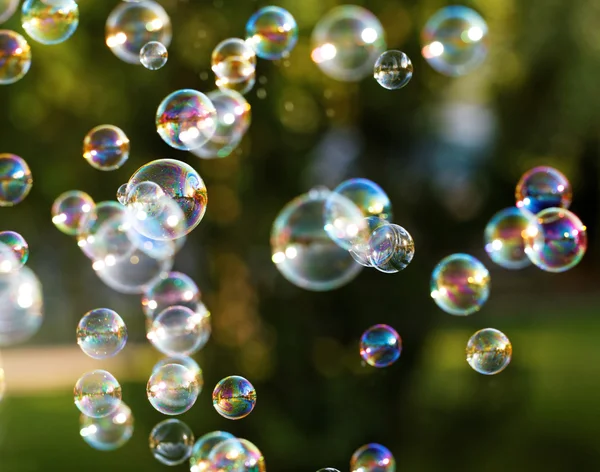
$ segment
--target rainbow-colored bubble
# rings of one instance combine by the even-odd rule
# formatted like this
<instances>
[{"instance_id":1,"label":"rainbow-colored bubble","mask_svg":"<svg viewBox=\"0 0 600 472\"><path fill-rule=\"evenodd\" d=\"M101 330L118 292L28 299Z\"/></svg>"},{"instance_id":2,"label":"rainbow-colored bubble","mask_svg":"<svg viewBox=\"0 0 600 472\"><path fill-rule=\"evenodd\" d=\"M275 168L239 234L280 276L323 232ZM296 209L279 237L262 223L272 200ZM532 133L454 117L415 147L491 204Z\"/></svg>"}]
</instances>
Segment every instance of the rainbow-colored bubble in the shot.
<instances>
[{"instance_id":1,"label":"rainbow-colored bubble","mask_svg":"<svg viewBox=\"0 0 600 472\"><path fill-rule=\"evenodd\" d=\"M31 49L25 38L16 32L8 30L0 30L0 84L5 85L15 83L25 76L29 70L31 65Z\"/></svg>"},{"instance_id":2,"label":"rainbow-colored bubble","mask_svg":"<svg viewBox=\"0 0 600 472\"><path fill-rule=\"evenodd\" d=\"M379 324L369 328L363 334L360 341L360 355L365 362L374 367L380 368L389 366L396 362L400 357L402 349L402 342L398 333L390 326L383 324Z\"/></svg>"},{"instance_id":3,"label":"rainbow-colored bubble","mask_svg":"<svg viewBox=\"0 0 600 472\"><path fill-rule=\"evenodd\" d=\"M469 340L466 349L466 359L470 366L477 372L486 375L493 375L498 373L505 369L511 361L512 355L512 344L506 335L500 331L492 328L487 328L476 332Z\"/></svg>"},{"instance_id":4,"label":"rainbow-colored bubble","mask_svg":"<svg viewBox=\"0 0 600 472\"><path fill-rule=\"evenodd\" d=\"M33 184L33 180L31 172L25 160L15 154L0 154L0 207L6 207L13 206L24 200L29 193Z\"/></svg>"},{"instance_id":5,"label":"rainbow-colored bubble","mask_svg":"<svg viewBox=\"0 0 600 472\"><path fill-rule=\"evenodd\" d=\"M65 41L73 35L77 28L79 23L79 12L78 5L75 0L25 0L22 6L22 14L21 19L23 28L30 37L39 43L49 45L61 43Z\"/></svg>"},{"instance_id":6,"label":"rainbow-colored bubble","mask_svg":"<svg viewBox=\"0 0 600 472\"><path fill-rule=\"evenodd\" d=\"M77 236L81 231L81 224L88 214L94 210L95 204L93 200L87 193L77 190L73 190L64 193L57 197L52 206L52 221L57 228L62 232L71 236Z\"/></svg>"},{"instance_id":7,"label":"rainbow-colored bubble","mask_svg":"<svg viewBox=\"0 0 600 472\"><path fill-rule=\"evenodd\" d=\"M187 411L194 405L201 390L201 386L198 378L197 373L180 364L165 364L154 371L147 384L147 397L154 408L161 413L167 415L178 415Z\"/></svg>"},{"instance_id":8,"label":"rainbow-colored bubble","mask_svg":"<svg viewBox=\"0 0 600 472\"><path fill-rule=\"evenodd\" d=\"M247 41L255 51L257 56L263 59L273 60L280 59L288 55L295 46L298 38L298 28L294 17L286 10L277 6L268 6L260 9L251 16L246 25L246 33Z\"/></svg>"},{"instance_id":9,"label":"rainbow-colored bubble","mask_svg":"<svg viewBox=\"0 0 600 472\"><path fill-rule=\"evenodd\" d=\"M395 460L389 449L380 444L374 443L370 443L361 447L352 455L350 463L350 472L395 472L396 468Z\"/></svg>"},{"instance_id":10,"label":"rainbow-colored bubble","mask_svg":"<svg viewBox=\"0 0 600 472\"><path fill-rule=\"evenodd\" d=\"M114 311L106 308L100 308L89 311L83 316L78 325L76 333L77 343L85 354L95 359L103 359L115 356L124 348L127 341L127 330L124 322L120 316Z\"/></svg>"},{"instance_id":11,"label":"rainbow-colored bubble","mask_svg":"<svg viewBox=\"0 0 600 472\"><path fill-rule=\"evenodd\" d=\"M120 384L114 376L105 370L97 370L84 374L77 382L74 389L74 395L75 403L81 412L87 416L94 418L100 418L108 416L115 412L120 406L122 393Z\"/></svg>"},{"instance_id":12,"label":"rainbow-colored bubble","mask_svg":"<svg viewBox=\"0 0 600 472\"><path fill-rule=\"evenodd\" d=\"M221 380L216 386L212 395L213 405L216 411L222 416L228 419L238 420L248 416L253 410L256 404L256 391L250 382L245 378L238 376L230 376Z\"/></svg>"},{"instance_id":13,"label":"rainbow-colored bubble","mask_svg":"<svg viewBox=\"0 0 600 472\"><path fill-rule=\"evenodd\" d=\"M8 247L14 255L15 261L15 267L11 268L14 270L19 268L26 264L29 256L29 247L27 242L20 233L12 231L2 231L0 234L0 242Z\"/></svg>"},{"instance_id":14,"label":"rainbow-colored bubble","mask_svg":"<svg viewBox=\"0 0 600 472\"><path fill-rule=\"evenodd\" d=\"M531 169L524 174L519 181L516 188L516 206L533 214L536 214L545 209L550 208L569 208L572 198L572 190L571 185L566 176L556 169L548 166L540 166Z\"/></svg>"}]
</instances>

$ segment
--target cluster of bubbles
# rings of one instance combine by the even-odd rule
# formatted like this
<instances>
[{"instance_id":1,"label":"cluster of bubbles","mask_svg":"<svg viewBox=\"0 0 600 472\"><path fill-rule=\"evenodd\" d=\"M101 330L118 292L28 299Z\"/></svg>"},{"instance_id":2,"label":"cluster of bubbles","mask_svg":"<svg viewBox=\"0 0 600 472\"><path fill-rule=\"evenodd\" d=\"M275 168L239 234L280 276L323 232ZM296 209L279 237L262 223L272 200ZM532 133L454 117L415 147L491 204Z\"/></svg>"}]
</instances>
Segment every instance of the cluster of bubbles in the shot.
<instances>
[{"instance_id":1,"label":"cluster of bubbles","mask_svg":"<svg viewBox=\"0 0 600 472\"><path fill-rule=\"evenodd\" d=\"M215 431L202 435L188 451L189 464L191 472L224 472L228 471L251 472L266 472L265 460L261 451L251 442L245 439L237 438L228 432L220 431Z\"/></svg>"}]
</instances>

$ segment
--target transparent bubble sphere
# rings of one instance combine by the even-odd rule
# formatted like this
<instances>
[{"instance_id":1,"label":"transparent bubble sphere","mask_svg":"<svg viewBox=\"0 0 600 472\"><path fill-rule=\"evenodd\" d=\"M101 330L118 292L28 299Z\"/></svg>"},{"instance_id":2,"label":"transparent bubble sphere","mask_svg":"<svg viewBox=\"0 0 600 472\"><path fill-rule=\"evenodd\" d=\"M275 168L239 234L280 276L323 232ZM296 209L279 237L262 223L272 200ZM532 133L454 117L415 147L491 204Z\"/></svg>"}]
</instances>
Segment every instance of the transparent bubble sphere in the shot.
<instances>
[{"instance_id":1,"label":"transparent bubble sphere","mask_svg":"<svg viewBox=\"0 0 600 472\"><path fill-rule=\"evenodd\" d=\"M0 61L0 85L6 85L14 83L23 78L29 70L31 65L31 49L25 38L16 32L9 30L0 30L0 57L2 57L2 61Z\"/></svg>"},{"instance_id":2,"label":"transparent bubble sphere","mask_svg":"<svg viewBox=\"0 0 600 472\"><path fill-rule=\"evenodd\" d=\"M405 87L411 79L413 74L413 66L411 61L407 55L403 52L398 50L388 50L382 54L377 60L374 67L374 77L381 86L389 90L396 90Z\"/></svg>"},{"instance_id":3,"label":"transparent bubble sphere","mask_svg":"<svg viewBox=\"0 0 600 472\"><path fill-rule=\"evenodd\" d=\"M154 371L147 384L147 395L150 402L156 410L166 415L178 415L187 411L194 405L201 390L197 374L184 366L179 364L167 364Z\"/></svg>"},{"instance_id":4,"label":"transparent bubble sphere","mask_svg":"<svg viewBox=\"0 0 600 472\"><path fill-rule=\"evenodd\" d=\"M80 418L80 435L86 443L94 449L101 451L112 451L118 449L127 443L133 434L134 428L134 418L130 408L122 401L118 408L111 414L101 418L92 418L82 414Z\"/></svg>"},{"instance_id":5,"label":"transparent bubble sphere","mask_svg":"<svg viewBox=\"0 0 600 472\"><path fill-rule=\"evenodd\" d=\"M162 68L167 63L168 57L168 52L166 47L161 43L157 41L152 41L147 43L146 43L140 51L140 62L147 70L157 70Z\"/></svg>"},{"instance_id":6,"label":"transparent bubble sphere","mask_svg":"<svg viewBox=\"0 0 600 472\"><path fill-rule=\"evenodd\" d=\"M402 349L402 342L398 333L390 326L383 324L379 324L371 327L363 333L360 342L360 354L363 360L368 364L374 367L380 368L389 366L396 362L400 357Z\"/></svg>"},{"instance_id":7,"label":"transparent bubble sphere","mask_svg":"<svg viewBox=\"0 0 600 472\"><path fill-rule=\"evenodd\" d=\"M64 193L57 197L52 206L52 223L62 232L71 236L76 236L80 234L81 230L81 223L86 217L95 207L95 202L87 193L77 190L73 190Z\"/></svg>"},{"instance_id":8,"label":"transparent bubble sphere","mask_svg":"<svg viewBox=\"0 0 600 472\"><path fill-rule=\"evenodd\" d=\"M24 200L29 193L33 184L33 180L31 172L25 160L15 154L0 154L0 207L6 207L13 206Z\"/></svg>"},{"instance_id":9,"label":"transparent bubble sphere","mask_svg":"<svg viewBox=\"0 0 600 472\"><path fill-rule=\"evenodd\" d=\"M381 444L371 443L361 447L352 455L350 463L350 472L395 472L396 468L396 462L390 450Z\"/></svg>"},{"instance_id":10,"label":"transparent bubble sphere","mask_svg":"<svg viewBox=\"0 0 600 472\"><path fill-rule=\"evenodd\" d=\"M79 23L79 13L78 6L75 0L25 0L22 6L22 14L21 19L23 28L30 37L39 43L49 45L61 43L65 41L73 35L77 28Z\"/></svg>"},{"instance_id":11,"label":"transparent bubble sphere","mask_svg":"<svg viewBox=\"0 0 600 472\"><path fill-rule=\"evenodd\" d=\"M221 380L216 386L212 395L213 405L216 411L222 416L228 419L238 420L248 416L253 410L256 404L256 391L250 382L245 378L238 376L230 376Z\"/></svg>"},{"instance_id":12,"label":"transparent bubble sphere","mask_svg":"<svg viewBox=\"0 0 600 472\"><path fill-rule=\"evenodd\" d=\"M95 127L85 136L83 144L83 156L90 165L98 170L107 171L118 169L126 162L129 156L130 146L130 141L124 132L116 126L106 124Z\"/></svg>"},{"instance_id":13,"label":"transparent bubble sphere","mask_svg":"<svg viewBox=\"0 0 600 472\"><path fill-rule=\"evenodd\" d=\"M105 370L96 370L84 374L77 382L74 389L74 397L77 408L85 415L94 418L101 418L110 415L116 411L120 406L122 393L120 384L114 376Z\"/></svg>"},{"instance_id":14,"label":"transparent bubble sphere","mask_svg":"<svg viewBox=\"0 0 600 472\"><path fill-rule=\"evenodd\" d=\"M174 419L170 419L158 423L152 430L149 437L149 444L150 450L155 458L163 464L170 466L181 464L187 460L191 455L194 442L194 436L192 431L187 424L179 420Z\"/></svg>"},{"instance_id":15,"label":"transparent bubble sphere","mask_svg":"<svg viewBox=\"0 0 600 472\"><path fill-rule=\"evenodd\" d=\"M78 325L76 333L77 342L84 353L93 358L98 359L103 359L115 356L124 348L127 341L127 331L125 323L119 315L112 310L105 308L98 308L90 311L83 316Z\"/></svg>"},{"instance_id":16,"label":"transparent bubble sphere","mask_svg":"<svg viewBox=\"0 0 600 472\"><path fill-rule=\"evenodd\" d=\"M470 366L477 372L486 375L494 375L504 370L510 362L512 357L512 345L506 335L500 331L492 328L487 328L476 332L469 340L466 349L466 359Z\"/></svg>"}]
</instances>

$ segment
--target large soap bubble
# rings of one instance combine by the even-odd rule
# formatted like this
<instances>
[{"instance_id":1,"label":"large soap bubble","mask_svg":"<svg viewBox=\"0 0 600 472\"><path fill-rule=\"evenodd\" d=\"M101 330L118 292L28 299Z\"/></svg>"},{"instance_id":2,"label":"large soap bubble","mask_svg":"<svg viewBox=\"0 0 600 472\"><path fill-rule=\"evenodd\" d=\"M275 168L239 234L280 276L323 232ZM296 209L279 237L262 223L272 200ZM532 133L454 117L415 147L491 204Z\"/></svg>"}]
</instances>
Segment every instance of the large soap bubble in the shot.
<instances>
[{"instance_id":1,"label":"large soap bubble","mask_svg":"<svg viewBox=\"0 0 600 472\"><path fill-rule=\"evenodd\" d=\"M0 85L5 85L15 83L25 76L29 70L31 65L31 49L25 38L16 32L8 30L0 30L0 64Z\"/></svg>"},{"instance_id":2,"label":"large soap bubble","mask_svg":"<svg viewBox=\"0 0 600 472\"><path fill-rule=\"evenodd\" d=\"M62 43L72 36L76 30L79 23L79 12L78 5L75 0L25 0L22 6L22 14L21 19L23 28L31 38L40 43L48 45Z\"/></svg>"},{"instance_id":3,"label":"large soap bubble","mask_svg":"<svg viewBox=\"0 0 600 472\"><path fill-rule=\"evenodd\" d=\"M33 184L33 180L31 172L25 160L18 156L13 154L4 153L0 155L0 207L14 206L24 200L29 193ZM0 42L2 40L0 31Z\"/></svg>"}]
</instances>

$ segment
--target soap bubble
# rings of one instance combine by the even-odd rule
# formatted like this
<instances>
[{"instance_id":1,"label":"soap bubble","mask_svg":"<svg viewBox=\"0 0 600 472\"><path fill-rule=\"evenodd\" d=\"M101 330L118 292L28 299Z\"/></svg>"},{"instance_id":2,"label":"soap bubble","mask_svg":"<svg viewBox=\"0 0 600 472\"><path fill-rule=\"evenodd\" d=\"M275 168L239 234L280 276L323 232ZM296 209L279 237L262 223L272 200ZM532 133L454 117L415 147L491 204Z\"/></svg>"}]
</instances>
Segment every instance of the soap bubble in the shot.
<instances>
[{"instance_id":1,"label":"soap bubble","mask_svg":"<svg viewBox=\"0 0 600 472\"><path fill-rule=\"evenodd\" d=\"M400 358L402 347L402 342L398 333L390 326L383 324L379 324L371 327L363 333L360 343L360 354L364 361L370 365L379 368L386 367L394 363Z\"/></svg>"},{"instance_id":2,"label":"soap bubble","mask_svg":"<svg viewBox=\"0 0 600 472\"><path fill-rule=\"evenodd\" d=\"M374 77L381 86L389 90L396 90L405 87L411 79L413 74L413 66L411 61L407 55L403 52L398 50L389 50L380 55L375 64L374 69Z\"/></svg>"},{"instance_id":3,"label":"soap bubble","mask_svg":"<svg viewBox=\"0 0 600 472\"><path fill-rule=\"evenodd\" d=\"M355 263L347 251L337 245L329 236L324 228L324 209L330 193L327 189L315 189L310 192L300 196L288 203L278 215L273 225L271 236L272 259L278 269L287 280L301 288L316 291L326 291L335 289L347 284L356 277L361 270L361 266Z\"/></svg>"},{"instance_id":4,"label":"soap bubble","mask_svg":"<svg viewBox=\"0 0 600 472\"><path fill-rule=\"evenodd\" d=\"M2 231L0 234L0 242L10 248L15 257L16 265L15 267L11 262L11 271L22 267L27 262L29 255L29 249L28 244L21 234L11 231ZM0 263L0 272L2 272L2 268Z\"/></svg>"},{"instance_id":5,"label":"soap bubble","mask_svg":"<svg viewBox=\"0 0 600 472\"><path fill-rule=\"evenodd\" d=\"M535 214L547 208L569 208L572 198L572 190L571 185L567 178L559 171L551 167L541 166L532 169L525 173L518 182L516 189L516 197L517 207L521 208Z\"/></svg>"},{"instance_id":6,"label":"soap bubble","mask_svg":"<svg viewBox=\"0 0 600 472\"><path fill-rule=\"evenodd\" d=\"M96 127L91 130L84 139L83 148L83 156L90 165L98 170L107 171L118 169L126 162L129 156L130 144L129 139L121 129L112 125L105 124Z\"/></svg>"},{"instance_id":7,"label":"soap bubble","mask_svg":"<svg viewBox=\"0 0 600 472\"><path fill-rule=\"evenodd\" d=\"M232 82L226 79L222 79L218 78L215 81L216 86L221 90L226 91L228 90L236 92L242 95L245 95L253 89L256 83L256 75L257 74L253 73L244 80L239 82Z\"/></svg>"},{"instance_id":8,"label":"soap bubble","mask_svg":"<svg viewBox=\"0 0 600 472\"><path fill-rule=\"evenodd\" d=\"M364 178L355 178L344 181L333 190L334 193L342 195L350 200L361 210L364 217L375 216L390 221L392 218L392 211L390 199L382 188L374 182Z\"/></svg>"},{"instance_id":9,"label":"soap bubble","mask_svg":"<svg viewBox=\"0 0 600 472\"><path fill-rule=\"evenodd\" d=\"M311 55L312 59L326 75L334 79L342 81L358 81L373 73L373 65L384 50L386 46L383 27L375 15L369 11L361 7L353 5L342 5L333 9L320 19L313 31L312 36L313 49Z\"/></svg>"},{"instance_id":10,"label":"soap bubble","mask_svg":"<svg viewBox=\"0 0 600 472\"><path fill-rule=\"evenodd\" d=\"M124 348L128 337L125 323L119 315L112 310L105 308L100 308L89 311L85 314L80 321L77 328L77 342L84 353L93 358L98 359L103 359L115 356Z\"/></svg>"},{"instance_id":11,"label":"soap bubble","mask_svg":"<svg viewBox=\"0 0 600 472\"><path fill-rule=\"evenodd\" d=\"M217 90L210 92L207 96L212 101L217 113L216 122L217 124L215 133L205 144L191 151L196 156L207 159L227 157L238 145L248 129L251 119L251 108L247 101L240 93L230 90Z\"/></svg>"},{"instance_id":12,"label":"soap bubble","mask_svg":"<svg viewBox=\"0 0 600 472\"><path fill-rule=\"evenodd\" d=\"M168 52L166 47L161 43L157 41L151 41L146 43L140 51L140 62L146 69L153 70L161 69L167 62L168 58Z\"/></svg>"},{"instance_id":13,"label":"soap bubble","mask_svg":"<svg viewBox=\"0 0 600 472\"><path fill-rule=\"evenodd\" d=\"M526 235L525 241L526 247L525 252L531 261L538 267L548 272L563 272L572 268L580 262L587 249L587 228L576 215L567 209L559 208L548 208L535 215L541 232L532 231Z\"/></svg>"},{"instance_id":14,"label":"soap bubble","mask_svg":"<svg viewBox=\"0 0 600 472\"><path fill-rule=\"evenodd\" d=\"M219 43L212 52L211 63L213 72L222 84L246 82L248 78L255 74L256 66L256 54L248 42L238 38L229 38Z\"/></svg>"},{"instance_id":15,"label":"soap bubble","mask_svg":"<svg viewBox=\"0 0 600 472\"><path fill-rule=\"evenodd\" d=\"M221 442L213 448L209 456L209 461L212 465L213 469L209 470L224 471L249 472L266 472L266 467L264 457L261 451L252 443L246 439L236 438L232 438Z\"/></svg>"},{"instance_id":16,"label":"soap bubble","mask_svg":"<svg viewBox=\"0 0 600 472\"><path fill-rule=\"evenodd\" d=\"M80 434L84 441L93 448L100 451L112 451L118 449L128 442L133 433L134 427L134 419L131 410L122 400L117 409L109 415L101 418L92 418L82 414L80 418Z\"/></svg>"},{"instance_id":17,"label":"soap bubble","mask_svg":"<svg viewBox=\"0 0 600 472\"><path fill-rule=\"evenodd\" d=\"M171 306L177 305L187 307L194 311L196 310L200 302L200 291L195 282L188 276L180 272L171 272L158 280L145 292L142 298L142 308L147 317L153 319L159 313Z\"/></svg>"},{"instance_id":18,"label":"soap bubble","mask_svg":"<svg viewBox=\"0 0 600 472\"><path fill-rule=\"evenodd\" d=\"M486 58L488 51L487 39L488 27L485 21L478 13L471 9L463 6L447 6L437 11L427 22L421 34L422 42L422 54L433 69L445 75L452 76L459 76L467 74L479 66Z\"/></svg>"},{"instance_id":19,"label":"soap bubble","mask_svg":"<svg viewBox=\"0 0 600 472\"><path fill-rule=\"evenodd\" d=\"M127 204L127 183L120 185L116 192L117 201L123 205Z\"/></svg>"},{"instance_id":20,"label":"soap bubble","mask_svg":"<svg viewBox=\"0 0 600 472\"><path fill-rule=\"evenodd\" d=\"M199 224L205 213L208 199L206 187L198 172L186 163L171 159L160 159L148 163L141 167L133 174L128 183L128 192L141 182L149 181L158 184L166 195L175 200L183 211L186 221L186 235L190 232Z\"/></svg>"},{"instance_id":21,"label":"soap bubble","mask_svg":"<svg viewBox=\"0 0 600 472\"><path fill-rule=\"evenodd\" d=\"M192 431L187 424L179 420L174 419L170 419L158 423L152 430L149 437L149 444L151 452L156 459L163 464L170 466L181 464L186 461L190 457L194 443L194 436Z\"/></svg>"},{"instance_id":22,"label":"soap bubble","mask_svg":"<svg viewBox=\"0 0 600 472\"><path fill-rule=\"evenodd\" d=\"M364 219L366 226L366 231L360 233L359 237L354 240L352 246L349 250L350 254L355 261L365 267L374 267L370 261L371 248L369 244L371 235L374 231L380 227L388 224L387 220L375 216L371 216Z\"/></svg>"},{"instance_id":23,"label":"soap bubble","mask_svg":"<svg viewBox=\"0 0 600 472\"><path fill-rule=\"evenodd\" d=\"M77 382L74 389L74 398L77 408L85 415L94 418L100 418L108 416L116 411L121 403L121 399L122 393L120 384L114 376L105 370L96 370L84 374Z\"/></svg>"},{"instance_id":24,"label":"soap bubble","mask_svg":"<svg viewBox=\"0 0 600 472\"><path fill-rule=\"evenodd\" d=\"M30 191L33 184L33 180L31 172L26 162L20 156L5 153L0 155L0 207L6 207L13 206L23 201Z\"/></svg>"},{"instance_id":25,"label":"soap bubble","mask_svg":"<svg viewBox=\"0 0 600 472\"><path fill-rule=\"evenodd\" d=\"M187 411L194 405L201 390L197 374L184 366L179 364L167 364L153 371L147 385L147 395L150 402L157 411L166 415L178 415Z\"/></svg>"},{"instance_id":26,"label":"soap bubble","mask_svg":"<svg viewBox=\"0 0 600 472\"><path fill-rule=\"evenodd\" d=\"M369 241L369 261L371 265L382 272L389 273L395 273L406 268L413 259L415 250L414 242L411 235L402 227L394 224L385 224L380 226L372 232Z\"/></svg>"},{"instance_id":27,"label":"soap bubble","mask_svg":"<svg viewBox=\"0 0 600 472\"><path fill-rule=\"evenodd\" d=\"M52 221L57 228L64 233L71 236L78 236L81 231L81 222L86 219L86 215L93 211L95 203L91 197L87 193L77 190L73 190L61 194L54 202L52 208Z\"/></svg>"},{"instance_id":28,"label":"soap bubble","mask_svg":"<svg viewBox=\"0 0 600 472\"><path fill-rule=\"evenodd\" d=\"M186 306L172 306L165 309L156 316L149 329L147 335L148 340L160 351L168 355L181 355L188 356L202 349L207 342L211 333L210 314L204 305L199 302L195 312Z\"/></svg>"},{"instance_id":29,"label":"soap bubble","mask_svg":"<svg viewBox=\"0 0 600 472\"><path fill-rule=\"evenodd\" d=\"M493 216L487 225L484 232L485 245L485 249L492 261L501 266L508 269L520 269L532 264L525 252L525 237L537 237L539 243L541 236L541 229L537 223L536 218L531 214L516 207L510 207L500 211Z\"/></svg>"},{"instance_id":30,"label":"soap bubble","mask_svg":"<svg viewBox=\"0 0 600 472\"><path fill-rule=\"evenodd\" d=\"M395 472L396 468L395 460L391 452L385 446L374 443L361 446L352 456L350 463L350 472Z\"/></svg>"},{"instance_id":31,"label":"soap bubble","mask_svg":"<svg viewBox=\"0 0 600 472\"><path fill-rule=\"evenodd\" d=\"M23 28L30 37L41 44L49 45L61 43L65 41L73 35L77 28L79 23L79 12L77 3L73 0L25 0L22 6L21 14L22 12L21 20Z\"/></svg>"},{"instance_id":32,"label":"soap bubble","mask_svg":"<svg viewBox=\"0 0 600 472\"><path fill-rule=\"evenodd\" d=\"M197 378L200 389L203 387L204 383L202 370L195 360L189 357L183 356L170 356L160 360L153 366L152 373L156 372L159 369L168 364L175 364L180 365L186 368L192 372Z\"/></svg>"},{"instance_id":33,"label":"soap bubble","mask_svg":"<svg viewBox=\"0 0 600 472\"><path fill-rule=\"evenodd\" d=\"M351 249L355 241L367 239L369 229L361 211L353 202L344 196L334 192L329 192L324 209L324 229L332 240L340 247L347 250Z\"/></svg>"},{"instance_id":34,"label":"soap bubble","mask_svg":"<svg viewBox=\"0 0 600 472\"><path fill-rule=\"evenodd\" d=\"M42 286L35 273L25 266L15 272L7 274L0 274L0 298L3 304L2 310L0 310L0 346L8 346L24 342L33 336L39 329L42 323L44 310ZM8 249L14 259L12 250Z\"/></svg>"},{"instance_id":35,"label":"soap bubble","mask_svg":"<svg viewBox=\"0 0 600 472\"><path fill-rule=\"evenodd\" d=\"M431 296L439 307L446 312L452 315L466 316L474 313L482 307L489 297L490 285L490 276L486 267L477 259L467 254L453 254L440 261L433 271L431 279Z\"/></svg>"},{"instance_id":36,"label":"soap bubble","mask_svg":"<svg viewBox=\"0 0 600 472\"><path fill-rule=\"evenodd\" d=\"M256 392L252 384L245 378L238 376L229 376L217 383L212 395L213 406L220 415L228 419L236 420L244 418L252 412L256 404Z\"/></svg>"},{"instance_id":37,"label":"soap bubble","mask_svg":"<svg viewBox=\"0 0 600 472\"><path fill-rule=\"evenodd\" d=\"M0 0L0 23L7 21L15 13L17 9L19 4L19 0Z\"/></svg>"},{"instance_id":38,"label":"soap bubble","mask_svg":"<svg viewBox=\"0 0 600 472\"><path fill-rule=\"evenodd\" d=\"M219 431L214 431L204 435L197 440L193 447L190 459L190 468L191 472L207 472L211 469L212 465L208 458L214 447L227 440L236 438L233 435L227 432Z\"/></svg>"},{"instance_id":39,"label":"soap bubble","mask_svg":"<svg viewBox=\"0 0 600 472\"><path fill-rule=\"evenodd\" d=\"M0 85L5 85L14 83L18 81L27 74L31 65L31 49L25 38L16 32L8 30L0 30L0 64Z\"/></svg>"},{"instance_id":40,"label":"soap bubble","mask_svg":"<svg viewBox=\"0 0 600 472\"><path fill-rule=\"evenodd\" d=\"M273 60L284 58L290 53L297 43L298 35L298 28L294 17L286 10L277 6L268 6L260 9L251 16L246 25L246 31L247 41L255 51L257 56L264 59Z\"/></svg>"},{"instance_id":41,"label":"soap bubble","mask_svg":"<svg viewBox=\"0 0 600 472\"><path fill-rule=\"evenodd\" d=\"M117 57L123 61L132 64L140 64L140 51L148 42L158 41L168 48L171 42L172 34L171 21L163 7L154 1L147 0L133 3L122 2L115 7L109 16L106 23L106 44Z\"/></svg>"},{"instance_id":42,"label":"soap bubble","mask_svg":"<svg viewBox=\"0 0 600 472\"><path fill-rule=\"evenodd\" d=\"M498 330L491 328L487 328L476 332L469 340L466 349L466 359L470 366L477 372L486 375L493 375L499 373L505 369L511 361L512 353L512 344L505 334Z\"/></svg>"}]
</instances>

